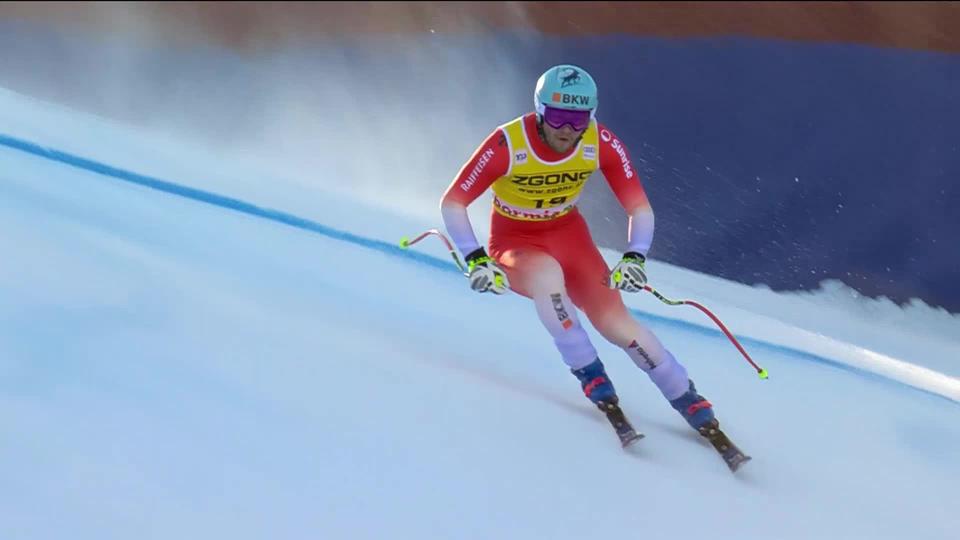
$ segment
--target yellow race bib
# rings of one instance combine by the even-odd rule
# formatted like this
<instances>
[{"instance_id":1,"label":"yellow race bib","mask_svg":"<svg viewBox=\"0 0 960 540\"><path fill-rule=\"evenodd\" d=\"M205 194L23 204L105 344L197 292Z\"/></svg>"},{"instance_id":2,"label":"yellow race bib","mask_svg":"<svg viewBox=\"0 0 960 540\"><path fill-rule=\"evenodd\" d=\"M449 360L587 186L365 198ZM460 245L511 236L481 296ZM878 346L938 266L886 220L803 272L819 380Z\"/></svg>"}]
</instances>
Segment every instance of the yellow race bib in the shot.
<instances>
[{"instance_id":1,"label":"yellow race bib","mask_svg":"<svg viewBox=\"0 0 960 540\"><path fill-rule=\"evenodd\" d=\"M527 221L543 221L557 218L566 214L574 208L587 180L598 167L598 132L595 119L592 121L571 155L559 161L549 162L541 160L532 150L523 127L523 116L502 126L511 155L511 164L506 175L498 179L492 184L495 211L508 218Z\"/></svg>"}]
</instances>

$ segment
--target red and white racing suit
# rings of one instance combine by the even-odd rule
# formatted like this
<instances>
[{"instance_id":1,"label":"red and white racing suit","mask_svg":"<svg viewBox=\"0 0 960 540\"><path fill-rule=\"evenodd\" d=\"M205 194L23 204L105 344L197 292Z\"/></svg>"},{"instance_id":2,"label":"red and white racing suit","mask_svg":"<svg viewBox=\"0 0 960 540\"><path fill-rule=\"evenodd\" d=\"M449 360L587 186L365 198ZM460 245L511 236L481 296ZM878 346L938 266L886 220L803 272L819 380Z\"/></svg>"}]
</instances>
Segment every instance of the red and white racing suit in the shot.
<instances>
[{"instance_id":1,"label":"red and white racing suit","mask_svg":"<svg viewBox=\"0 0 960 540\"><path fill-rule=\"evenodd\" d=\"M687 373L652 332L629 315L618 290L607 287L609 270L576 206L585 182L598 168L629 217L628 250L648 254L654 231L654 216L639 177L622 142L606 127L593 120L576 146L565 154L556 153L540 138L534 112L497 127L474 153L442 196L441 211L447 232L464 257L480 247L468 216L467 206L488 189L494 189L489 255L506 271L512 290L533 300L540 320L551 335L566 365L577 370L593 362L598 356L573 306L580 309L604 338L623 349L649 375L668 399L674 399L687 391Z\"/></svg>"}]
</instances>

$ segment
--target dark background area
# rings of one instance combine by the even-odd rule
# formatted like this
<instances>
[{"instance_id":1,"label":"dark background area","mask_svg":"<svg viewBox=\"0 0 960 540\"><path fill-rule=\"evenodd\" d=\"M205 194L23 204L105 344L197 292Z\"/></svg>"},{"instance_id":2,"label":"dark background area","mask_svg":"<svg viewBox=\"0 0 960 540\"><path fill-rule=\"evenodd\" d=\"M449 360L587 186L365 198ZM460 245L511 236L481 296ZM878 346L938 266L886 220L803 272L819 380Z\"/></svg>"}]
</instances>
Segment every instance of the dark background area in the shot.
<instances>
[{"instance_id":1,"label":"dark background area","mask_svg":"<svg viewBox=\"0 0 960 540\"><path fill-rule=\"evenodd\" d=\"M810 290L829 278L839 280L869 296L885 296L902 303L914 297L960 314L960 216L960 12L960 3L864 2L488 3L161 3L121 4L134 21L150 20L149 26L118 23L116 4L54 3L0 3L0 19L91 30L108 35L135 34L139 41L183 48L212 43L245 57L290 47L354 43L360 56L374 54L403 66L403 51L373 50L362 44L373 36L407 36L443 50L471 50L481 58L489 39L510 52L519 72L531 74L529 88L500 90L504 101L528 104L535 77L549 65L569 62L585 66L597 80L601 89L599 115L627 144L656 211L657 233L650 257L747 284L765 284L775 290ZM8 31L0 62L0 74L34 70L54 99L82 85L83 63L97 61L44 38L57 60L44 66L18 52L36 32L19 35ZM623 248L625 217L601 180L590 182L582 207L600 244ZM424 85L443 86L422 66L410 63L403 68L422 77ZM94 110L107 107L92 97L85 105ZM455 160L465 159L473 148L463 147ZM211 78L231 76L228 68Z\"/></svg>"}]
</instances>

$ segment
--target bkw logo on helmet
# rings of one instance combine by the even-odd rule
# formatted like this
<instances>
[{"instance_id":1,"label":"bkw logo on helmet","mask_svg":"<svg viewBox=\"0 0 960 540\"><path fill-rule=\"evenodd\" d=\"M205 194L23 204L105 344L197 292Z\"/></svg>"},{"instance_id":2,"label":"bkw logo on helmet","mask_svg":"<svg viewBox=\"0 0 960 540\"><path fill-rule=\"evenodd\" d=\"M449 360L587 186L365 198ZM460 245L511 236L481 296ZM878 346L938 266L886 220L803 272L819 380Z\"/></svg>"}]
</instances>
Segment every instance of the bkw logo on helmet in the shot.
<instances>
[{"instance_id":1,"label":"bkw logo on helmet","mask_svg":"<svg viewBox=\"0 0 960 540\"><path fill-rule=\"evenodd\" d=\"M585 96L570 94L553 93L551 101L555 104L557 103L577 105L589 105L589 96Z\"/></svg>"}]
</instances>

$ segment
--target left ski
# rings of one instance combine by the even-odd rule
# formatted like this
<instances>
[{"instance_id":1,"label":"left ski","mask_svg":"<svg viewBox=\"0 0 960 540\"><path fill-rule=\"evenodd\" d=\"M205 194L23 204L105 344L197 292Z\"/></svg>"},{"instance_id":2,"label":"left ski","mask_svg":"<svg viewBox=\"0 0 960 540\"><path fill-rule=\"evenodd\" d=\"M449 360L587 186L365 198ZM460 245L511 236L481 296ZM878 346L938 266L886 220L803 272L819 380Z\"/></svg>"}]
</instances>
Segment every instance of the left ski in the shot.
<instances>
[{"instance_id":1,"label":"left ski","mask_svg":"<svg viewBox=\"0 0 960 540\"><path fill-rule=\"evenodd\" d=\"M713 447L721 456L731 472L735 472L744 464L752 459L752 458L741 451L727 436L719 427L719 422L715 419L698 429L699 433L707 439Z\"/></svg>"}]
</instances>

